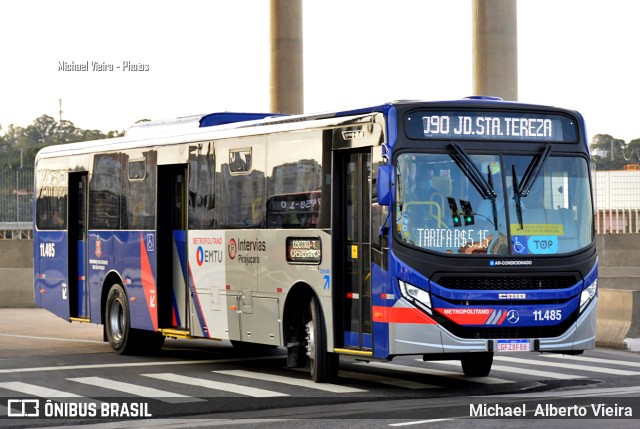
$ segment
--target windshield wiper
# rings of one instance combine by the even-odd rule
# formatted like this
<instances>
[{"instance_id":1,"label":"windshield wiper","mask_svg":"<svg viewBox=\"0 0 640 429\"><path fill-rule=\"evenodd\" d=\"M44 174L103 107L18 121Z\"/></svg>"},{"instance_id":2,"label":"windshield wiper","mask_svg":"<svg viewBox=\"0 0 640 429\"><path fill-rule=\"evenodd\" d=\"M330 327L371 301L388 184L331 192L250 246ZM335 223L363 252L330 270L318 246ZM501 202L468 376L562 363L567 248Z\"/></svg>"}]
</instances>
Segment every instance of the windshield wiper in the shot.
<instances>
[{"instance_id":1,"label":"windshield wiper","mask_svg":"<svg viewBox=\"0 0 640 429\"><path fill-rule=\"evenodd\" d=\"M533 159L532 160L526 170L521 181L519 183L519 191L518 193L520 197L527 197L539 173L547 159L551 150L551 144L547 143L544 148L541 154Z\"/></svg>"},{"instance_id":2,"label":"windshield wiper","mask_svg":"<svg viewBox=\"0 0 640 429\"><path fill-rule=\"evenodd\" d=\"M523 229L523 221L522 212L521 199L521 195L517 178L516 173L515 165L512 164L512 181L514 192L514 197L516 208L516 212L519 224L521 229Z\"/></svg>"},{"instance_id":3,"label":"windshield wiper","mask_svg":"<svg viewBox=\"0 0 640 429\"><path fill-rule=\"evenodd\" d=\"M518 181L516 173L515 165L512 164L512 180L514 191L514 196L516 207L516 211L521 229L523 229L522 211L521 198L527 197L551 151L551 144L547 143L540 155L533 158L529 164L523 176L521 181Z\"/></svg>"},{"instance_id":4,"label":"windshield wiper","mask_svg":"<svg viewBox=\"0 0 640 429\"><path fill-rule=\"evenodd\" d=\"M482 174L473 162L469 156L459 144L452 140L451 139L450 144L456 154L451 156L451 157L456 164L461 170L484 199L491 199L492 206L493 222L494 228L497 228L497 212L496 201L497 195L494 189L490 167L489 165L488 168L487 174L488 182L482 175Z\"/></svg>"},{"instance_id":5,"label":"windshield wiper","mask_svg":"<svg viewBox=\"0 0 640 429\"><path fill-rule=\"evenodd\" d=\"M450 143L455 152L455 156L451 157L476 189L482 195L483 199L488 199L490 198L494 200L497 196L491 183L487 182L469 156L453 139ZM491 176L489 173L489 181L491 181Z\"/></svg>"}]
</instances>

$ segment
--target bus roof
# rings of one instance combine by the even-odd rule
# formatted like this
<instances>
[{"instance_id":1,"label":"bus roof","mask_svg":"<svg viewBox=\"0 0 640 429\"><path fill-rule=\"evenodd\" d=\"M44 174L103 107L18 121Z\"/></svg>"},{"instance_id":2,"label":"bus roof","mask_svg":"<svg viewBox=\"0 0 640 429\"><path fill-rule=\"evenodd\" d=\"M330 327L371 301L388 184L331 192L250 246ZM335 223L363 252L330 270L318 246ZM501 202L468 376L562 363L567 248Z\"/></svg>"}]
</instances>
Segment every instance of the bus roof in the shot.
<instances>
[{"instance_id":1,"label":"bus roof","mask_svg":"<svg viewBox=\"0 0 640 429\"><path fill-rule=\"evenodd\" d=\"M283 114L263 113L227 112L216 112L218 113L205 114L181 117L175 119L171 119L152 121L146 121L137 123L128 128L125 134L127 136L145 136L165 134L169 132L194 130L199 128L229 124L234 123L258 120L271 117L287 116Z\"/></svg>"},{"instance_id":2,"label":"bus roof","mask_svg":"<svg viewBox=\"0 0 640 429\"><path fill-rule=\"evenodd\" d=\"M221 112L209 114L187 116L169 120L149 121L136 124L129 128L124 137L47 146L39 151L35 161L43 157L52 157L86 153L128 149L134 147L147 147L175 143L183 143L191 141L261 134L274 130L271 126L278 126L275 131L282 131L305 128L305 124L311 121L328 120L322 126L340 125L342 123L375 113L389 114L400 108L415 106L438 108L495 108L532 109L558 109L550 106L534 105L501 100L495 97L481 97L476 96L462 99L444 101L398 100L383 104L358 109L310 114L291 115L274 113L255 113ZM580 117L579 113L570 111ZM262 127L270 126L268 130Z\"/></svg>"}]
</instances>

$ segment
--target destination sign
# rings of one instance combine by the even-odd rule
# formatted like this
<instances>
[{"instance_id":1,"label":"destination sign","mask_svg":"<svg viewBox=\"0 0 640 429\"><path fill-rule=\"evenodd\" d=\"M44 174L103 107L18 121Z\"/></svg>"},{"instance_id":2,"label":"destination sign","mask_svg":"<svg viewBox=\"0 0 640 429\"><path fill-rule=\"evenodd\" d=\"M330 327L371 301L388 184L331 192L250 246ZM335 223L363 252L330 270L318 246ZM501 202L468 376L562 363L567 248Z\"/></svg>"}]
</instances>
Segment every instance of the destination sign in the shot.
<instances>
[{"instance_id":1,"label":"destination sign","mask_svg":"<svg viewBox=\"0 0 640 429\"><path fill-rule=\"evenodd\" d=\"M490 140L504 140L560 142L577 142L577 129L575 121L570 117L558 114L482 111L417 111L406 116L405 126L408 137L419 139Z\"/></svg>"}]
</instances>

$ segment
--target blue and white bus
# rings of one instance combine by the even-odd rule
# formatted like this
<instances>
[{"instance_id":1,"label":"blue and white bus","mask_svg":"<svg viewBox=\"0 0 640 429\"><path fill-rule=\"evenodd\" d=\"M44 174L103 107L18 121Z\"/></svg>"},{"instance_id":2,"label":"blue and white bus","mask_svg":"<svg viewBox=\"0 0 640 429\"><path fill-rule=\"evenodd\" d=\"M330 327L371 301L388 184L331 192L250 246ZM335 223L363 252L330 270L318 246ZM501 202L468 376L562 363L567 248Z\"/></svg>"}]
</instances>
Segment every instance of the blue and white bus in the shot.
<instances>
[{"instance_id":1,"label":"blue and white bus","mask_svg":"<svg viewBox=\"0 0 640 429\"><path fill-rule=\"evenodd\" d=\"M135 125L122 138L47 147L36 158L35 287L35 303L67 320L103 324L106 339L117 354L159 350L166 337L226 339L237 345L255 344L286 348L289 367L309 367L313 380L323 382L336 377L340 356L369 360L389 360L402 355L418 355L427 360L459 359L466 376L488 375L496 352L546 352L577 354L594 347L596 330L597 270L589 155L583 118L575 111L476 97L444 102L400 101L362 109L313 115L215 114Z\"/></svg>"}]
</instances>

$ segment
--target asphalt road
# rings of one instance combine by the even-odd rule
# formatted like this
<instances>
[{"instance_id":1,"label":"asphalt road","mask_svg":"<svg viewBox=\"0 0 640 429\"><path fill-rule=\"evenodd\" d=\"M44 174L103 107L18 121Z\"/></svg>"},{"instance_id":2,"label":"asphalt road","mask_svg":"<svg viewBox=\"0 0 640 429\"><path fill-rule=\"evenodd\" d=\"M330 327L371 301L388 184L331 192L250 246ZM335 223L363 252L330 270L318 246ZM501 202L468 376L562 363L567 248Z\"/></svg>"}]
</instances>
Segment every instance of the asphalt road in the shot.
<instances>
[{"instance_id":1,"label":"asphalt road","mask_svg":"<svg viewBox=\"0 0 640 429\"><path fill-rule=\"evenodd\" d=\"M597 349L576 357L530 353L497 354L490 378L465 378L458 362L423 362L415 357L401 357L389 362L360 362L343 358L339 380L334 384L314 384L305 371L286 370L284 350L276 349L256 352L238 351L228 343L203 340L169 340L157 356L118 356L102 341L102 326L66 322L41 309L0 309L0 427L65 427L78 424L101 428L131 427L215 427L305 428L326 427L348 428L417 427L442 428L514 426L578 428L606 426L610 428L640 428L640 354L608 349ZM40 418L15 416L22 412L38 414Z\"/></svg>"}]
</instances>

